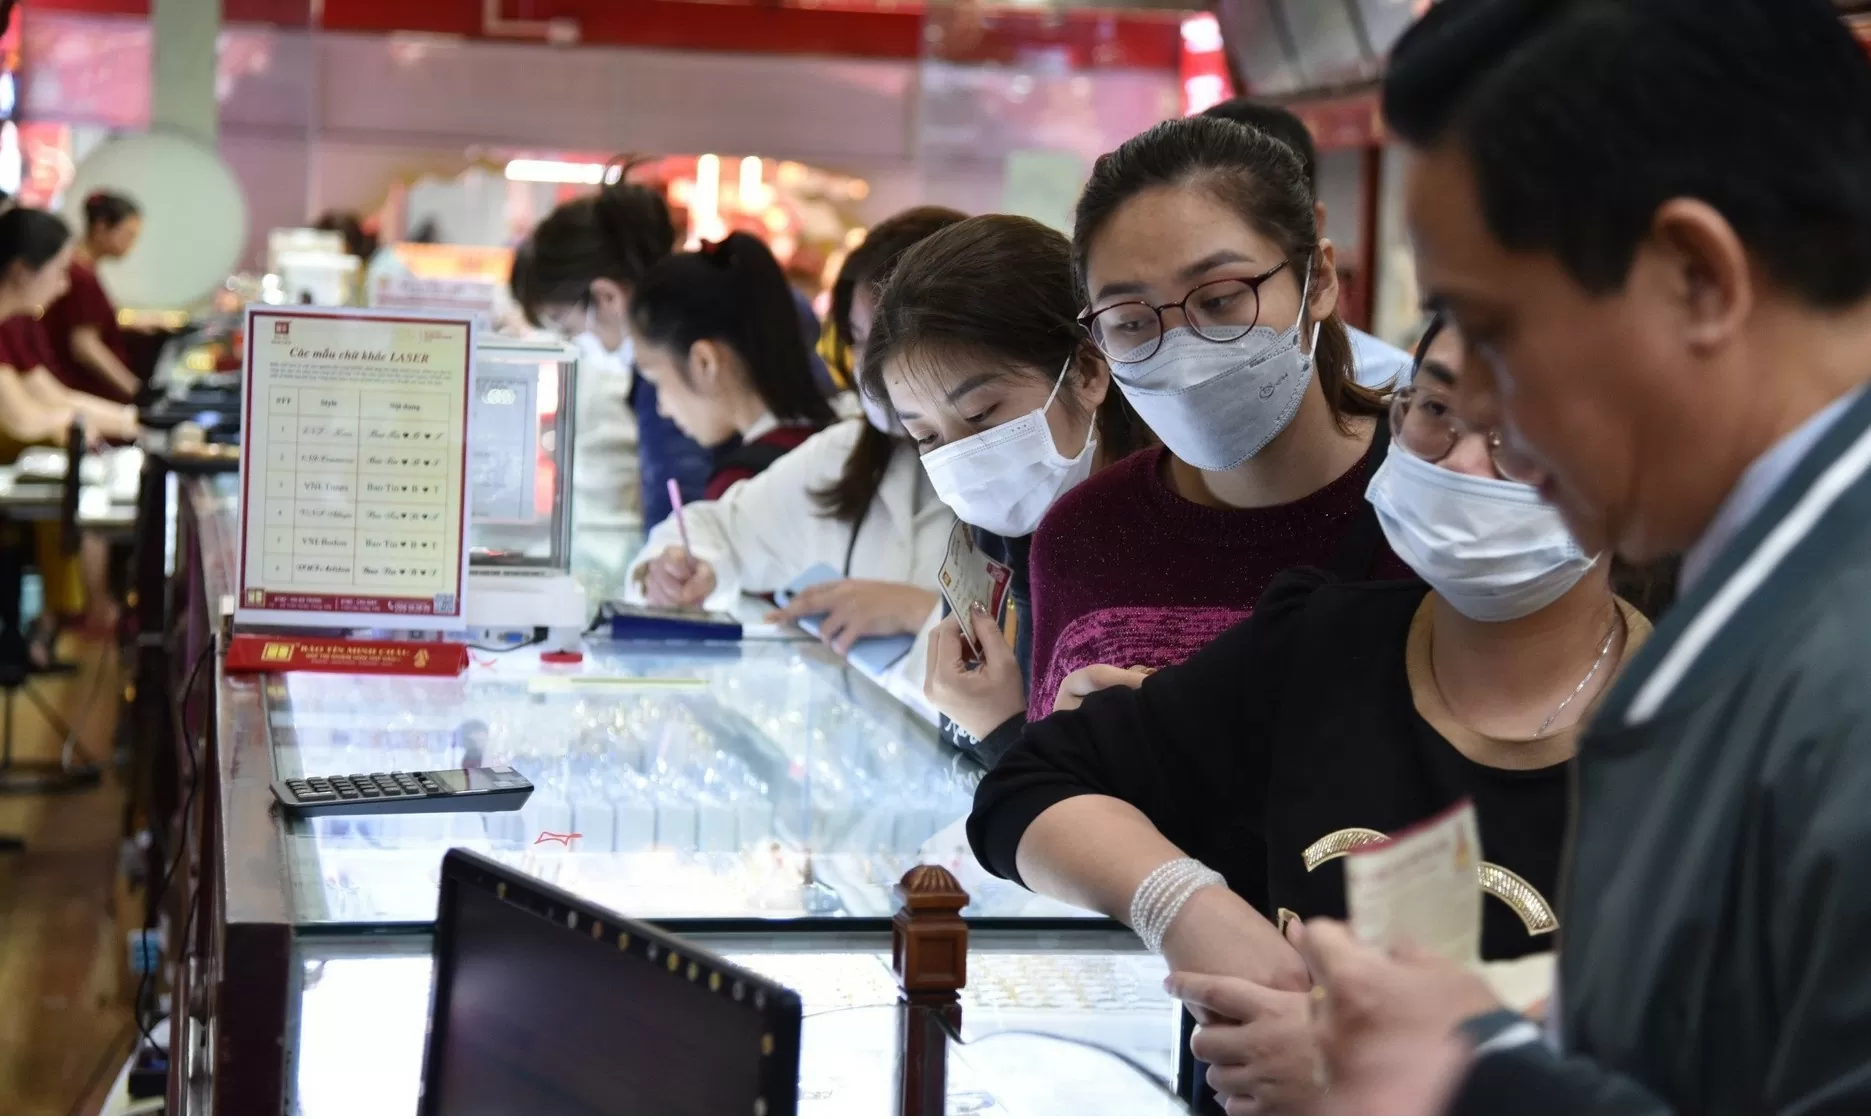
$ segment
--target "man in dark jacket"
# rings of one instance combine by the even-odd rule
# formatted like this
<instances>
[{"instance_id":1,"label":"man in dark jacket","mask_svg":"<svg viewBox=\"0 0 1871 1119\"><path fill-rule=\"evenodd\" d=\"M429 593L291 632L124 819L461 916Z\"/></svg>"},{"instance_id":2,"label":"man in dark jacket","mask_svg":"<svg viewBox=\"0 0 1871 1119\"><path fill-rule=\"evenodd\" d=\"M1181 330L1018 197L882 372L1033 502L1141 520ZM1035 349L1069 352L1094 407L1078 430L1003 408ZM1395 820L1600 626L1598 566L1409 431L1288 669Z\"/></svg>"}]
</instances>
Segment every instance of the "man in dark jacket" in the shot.
<instances>
[{"instance_id":1,"label":"man in dark jacket","mask_svg":"<svg viewBox=\"0 0 1871 1119\"><path fill-rule=\"evenodd\" d=\"M1396 48L1384 98L1391 130L1415 151L1406 197L1424 293L1454 317L1472 346L1466 379L1483 383L1461 414L1550 476L1544 488L1584 544L1640 560L1681 553L1684 595L1604 703L1579 748L1573 846L1561 902L1561 957L1547 1034L1503 1011L1464 972L1426 960L1385 958L1325 924L1307 930L1332 1111L1862 1113L1871 1110L1871 562L1871 192L1871 63L1826 0L1442 0Z\"/></svg>"}]
</instances>

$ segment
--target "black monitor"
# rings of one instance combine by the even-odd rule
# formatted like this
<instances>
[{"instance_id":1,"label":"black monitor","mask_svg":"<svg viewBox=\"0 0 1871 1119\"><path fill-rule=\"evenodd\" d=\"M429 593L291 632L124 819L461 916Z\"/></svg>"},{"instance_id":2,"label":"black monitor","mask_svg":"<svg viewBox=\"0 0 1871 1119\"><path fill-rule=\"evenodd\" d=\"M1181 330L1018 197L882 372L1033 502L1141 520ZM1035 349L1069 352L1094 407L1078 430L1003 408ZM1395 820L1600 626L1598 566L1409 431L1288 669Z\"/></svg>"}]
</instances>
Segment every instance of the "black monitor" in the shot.
<instances>
[{"instance_id":1,"label":"black monitor","mask_svg":"<svg viewBox=\"0 0 1871 1119\"><path fill-rule=\"evenodd\" d=\"M675 1115L795 1114L802 1008L797 994L645 924L623 918L476 853L455 849L444 856L434 948L434 981L420 1111L424 1115L654 1114Z\"/></svg>"}]
</instances>

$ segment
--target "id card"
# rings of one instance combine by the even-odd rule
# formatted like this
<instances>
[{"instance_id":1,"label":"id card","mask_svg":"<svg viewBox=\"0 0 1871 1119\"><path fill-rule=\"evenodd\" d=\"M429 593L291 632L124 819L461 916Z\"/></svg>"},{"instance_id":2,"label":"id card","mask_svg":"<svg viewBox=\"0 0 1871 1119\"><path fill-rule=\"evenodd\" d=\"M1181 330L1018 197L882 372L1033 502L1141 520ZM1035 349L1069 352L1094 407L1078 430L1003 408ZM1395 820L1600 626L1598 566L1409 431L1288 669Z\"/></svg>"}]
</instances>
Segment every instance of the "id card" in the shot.
<instances>
[{"instance_id":1,"label":"id card","mask_svg":"<svg viewBox=\"0 0 1871 1119\"><path fill-rule=\"evenodd\" d=\"M939 585L950 610L958 619L963 637L976 657L980 656L981 646L974 633L972 606L977 603L985 607L990 617L1000 619L1013 569L983 555L975 545L970 527L958 521L951 532L944 562L938 574Z\"/></svg>"},{"instance_id":2,"label":"id card","mask_svg":"<svg viewBox=\"0 0 1871 1119\"><path fill-rule=\"evenodd\" d=\"M1472 803L1464 800L1453 808L1387 842L1358 847L1346 855L1345 877L1350 924L1355 935L1365 943L1390 949L1406 942L1467 967L1479 964L1483 897L1477 874L1480 858L1478 828Z\"/></svg>"}]
</instances>

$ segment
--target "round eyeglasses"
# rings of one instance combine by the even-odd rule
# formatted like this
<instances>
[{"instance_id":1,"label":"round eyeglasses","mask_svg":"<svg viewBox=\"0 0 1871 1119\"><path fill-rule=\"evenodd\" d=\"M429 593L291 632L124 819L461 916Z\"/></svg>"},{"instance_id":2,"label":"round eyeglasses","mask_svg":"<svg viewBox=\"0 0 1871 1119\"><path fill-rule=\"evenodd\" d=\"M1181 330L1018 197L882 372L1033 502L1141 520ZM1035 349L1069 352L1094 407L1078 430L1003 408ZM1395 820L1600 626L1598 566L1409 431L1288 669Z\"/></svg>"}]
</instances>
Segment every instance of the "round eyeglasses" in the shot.
<instances>
[{"instance_id":1,"label":"round eyeglasses","mask_svg":"<svg viewBox=\"0 0 1871 1119\"><path fill-rule=\"evenodd\" d=\"M1460 440L1475 431L1455 417L1444 399L1431 392L1422 392L1411 385L1396 390L1391 402L1390 423L1393 436L1401 447L1416 457L1430 463L1440 463L1451 454ZM1506 445L1497 429L1484 433L1494 470L1503 479L1521 484L1536 485L1545 480L1546 473Z\"/></svg>"},{"instance_id":2,"label":"round eyeglasses","mask_svg":"<svg viewBox=\"0 0 1871 1119\"><path fill-rule=\"evenodd\" d=\"M1260 286L1287 267L1285 261L1254 277L1215 279L1192 288L1182 300L1157 306L1141 299L1116 303L1085 313L1077 320L1103 355L1118 364L1136 364L1150 359L1160 349L1166 331L1162 313L1179 308L1191 330L1202 339L1218 343L1232 342L1248 334L1258 323Z\"/></svg>"}]
</instances>

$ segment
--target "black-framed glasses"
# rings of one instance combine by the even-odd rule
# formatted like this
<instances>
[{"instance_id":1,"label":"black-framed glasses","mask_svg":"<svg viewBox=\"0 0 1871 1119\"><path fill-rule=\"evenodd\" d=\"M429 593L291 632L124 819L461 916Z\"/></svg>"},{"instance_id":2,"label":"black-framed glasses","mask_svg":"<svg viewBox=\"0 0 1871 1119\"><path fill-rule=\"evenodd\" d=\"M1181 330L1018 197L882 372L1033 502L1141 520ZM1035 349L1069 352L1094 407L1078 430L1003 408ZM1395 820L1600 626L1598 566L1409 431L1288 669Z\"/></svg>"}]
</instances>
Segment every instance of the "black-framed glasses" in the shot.
<instances>
[{"instance_id":1,"label":"black-framed glasses","mask_svg":"<svg viewBox=\"0 0 1871 1119\"><path fill-rule=\"evenodd\" d=\"M1148 360L1160 349L1165 331L1163 312L1179 308L1192 331L1199 337L1215 343L1233 342L1246 335L1258 324L1260 286L1289 266L1284 261L1255 277L1215 279L1194 287L1181 301L1158 305L1139 300L1120 302L1081 314L1078 322L1104 356L1118 364L1133 364Z\"/></svg>"},{"instance_id":2,"label":"black-framed glasses","mask_svg":"<svg viewBox=\"0 0 1871 1119\"><path fill-rule=\"evenodd\" d=\"M1412 386L1404 386L1394 393L1391 404L1390 423L1392 434L1401 448L1418 458L1430 463L1440 463L1451 454L1460 440L1475 431L1456 417L1443 399L1432 392L1423 392ZM1484 433L1493 467L1502 479L1522 484L1536 485L1545 479L1544 472L1508 447L1496 429Z\"/></svg>"}]
</instances>

